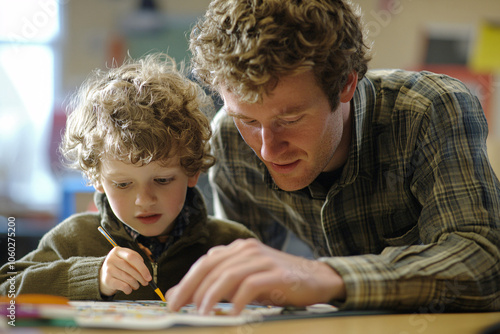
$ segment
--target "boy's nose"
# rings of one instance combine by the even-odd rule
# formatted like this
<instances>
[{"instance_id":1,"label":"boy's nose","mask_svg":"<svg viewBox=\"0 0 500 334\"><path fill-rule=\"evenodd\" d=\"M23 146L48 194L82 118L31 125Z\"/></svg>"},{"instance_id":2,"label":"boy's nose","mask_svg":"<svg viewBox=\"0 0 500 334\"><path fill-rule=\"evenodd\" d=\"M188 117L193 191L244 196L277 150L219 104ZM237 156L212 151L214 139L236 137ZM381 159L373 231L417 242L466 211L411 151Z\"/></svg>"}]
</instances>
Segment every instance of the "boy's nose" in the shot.
<instances>
[{"instance_id":1,"label":"boy's nose","mask_svg":"<svg viewBox=\"0 0 500 334\"><path fill-rule=\"evenodd\" d=\"M146 207L150 206L155 203L156 199L156 194L155 196L154 192L149 189L141 189L137 194L135 204L138 206L142 207Z\"/></svg>"}]
</instances>

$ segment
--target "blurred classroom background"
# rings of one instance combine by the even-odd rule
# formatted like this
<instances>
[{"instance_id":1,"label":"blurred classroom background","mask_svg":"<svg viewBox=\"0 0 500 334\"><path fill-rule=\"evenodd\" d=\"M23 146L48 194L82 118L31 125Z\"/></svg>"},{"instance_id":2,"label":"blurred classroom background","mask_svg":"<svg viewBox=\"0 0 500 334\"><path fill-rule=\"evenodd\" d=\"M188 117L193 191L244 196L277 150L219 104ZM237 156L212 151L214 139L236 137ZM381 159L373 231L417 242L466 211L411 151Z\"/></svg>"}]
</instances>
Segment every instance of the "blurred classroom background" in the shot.
<instances>
[{"instance_id":1,"label":"blurred classroom background","mask_svg":"<svg viewBox=\"0 0 500 334\"><path fill-rule=\"evenodd\" d=\"M0 264L5 262L6 248L7 217L14 217L16 222L16 257L19 258L35 247L43 234L73 212L92 209L92 191L78 173L65 170L56 151L65 122L65 110L68 98L92 70L121 62L127 53L136 58L152 51L165 51L177 60L189 62L188 35L197 18L203 14L211 0L26 0L20 1L0 0L0 218ZM498 176L500 168L500 0L351 0L361 8L373 57L370 68L399 68L415 70L425 69L454 76L464 81L481 100L489 123L490 137L488 144L490 159ZM204 177L199 185L206 194L207 202L211 203L209 188Z\"/></svg>"}]
</instances>

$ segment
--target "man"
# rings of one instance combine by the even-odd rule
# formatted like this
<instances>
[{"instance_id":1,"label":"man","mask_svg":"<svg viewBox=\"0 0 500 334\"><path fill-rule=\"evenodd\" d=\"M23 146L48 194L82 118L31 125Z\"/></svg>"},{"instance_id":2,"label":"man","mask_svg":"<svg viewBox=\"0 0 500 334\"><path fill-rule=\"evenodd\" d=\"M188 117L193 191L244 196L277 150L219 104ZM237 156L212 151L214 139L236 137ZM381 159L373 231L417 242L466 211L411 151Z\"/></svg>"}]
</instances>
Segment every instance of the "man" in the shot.
<instances>
[{"instance_id":1,"label":"man","mask_svg":"<svg viewBox=\"0 0 500 334\"><path fill-rule=\"evenodd\" d=\"M254 301L278 305L305 305L322 302L333 303L344 309L384 309L446 311L453 310L500 310L500 184L490 166L486 153L487 124L478 100L457 80L441 75L400 71L367 71L368 58L359 17L348 3L342 0L283 1L279 0L215 0L190 37L196 74L222 96L225 105L214 120L215 130L213 144L219 160L210 172L215 191L216 214L241 222L258 234L262 241L237 241L228 246L214 248L196 263L180 283L167 293L172 310L194 301L202 313L208 313L217 301L228 300L234 303L234 313L239 313L247 303ZM288 229L311 247L317 259L308 260L279 251Z\"/></svg>"}]
</instances>

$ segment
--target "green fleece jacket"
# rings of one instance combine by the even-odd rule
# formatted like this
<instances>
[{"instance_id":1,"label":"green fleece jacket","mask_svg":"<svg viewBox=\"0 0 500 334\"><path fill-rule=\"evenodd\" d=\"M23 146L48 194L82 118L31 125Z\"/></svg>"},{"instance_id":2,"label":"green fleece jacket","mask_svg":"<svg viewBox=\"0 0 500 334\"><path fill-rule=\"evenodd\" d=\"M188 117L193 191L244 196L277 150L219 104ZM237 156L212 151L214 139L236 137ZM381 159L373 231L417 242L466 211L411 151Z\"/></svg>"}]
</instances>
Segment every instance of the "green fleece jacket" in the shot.
<instances>
[{"instance_id":1,"label":"green fleece jacket","mask_svg":"<svg viewBox=\"0 0 500 334\"><path fill-rule=\"evenodd\" d=\"M208 216L205 204L197 188L189 188L195 195L190 197L193 203L185 203L198 209L189 217L189 222L181 238L160 255L156 263L151 262L112 212L105 195L96 193L95 200L99 212L75 214L53 228L40 241L38 247L15 263L15 278L16 294L40 293L64 296L72 300L103 300L99 290L99 272L105 258L113 247L96 228L102 225L120 246L131 248L140 254L153 275L160 290L164 293L171 287L177 284L187 272L193 263L213 246L228 244L237 239L256 237L253 233L240 224ZM142 286L128 295L120 291L114 296L114 300L155 300L159 298L150 286ZM7 295L11 284L8 263L0 269L0 295Z\"/></svg>"}]
</instances>

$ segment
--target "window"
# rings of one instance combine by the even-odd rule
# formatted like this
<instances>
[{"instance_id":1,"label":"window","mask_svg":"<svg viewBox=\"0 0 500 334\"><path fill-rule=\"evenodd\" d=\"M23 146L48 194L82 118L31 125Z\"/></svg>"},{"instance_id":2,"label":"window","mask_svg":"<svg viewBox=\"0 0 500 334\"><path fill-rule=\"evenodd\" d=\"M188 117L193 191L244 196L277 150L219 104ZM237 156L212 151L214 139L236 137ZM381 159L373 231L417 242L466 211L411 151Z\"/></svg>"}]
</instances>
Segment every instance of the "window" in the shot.
<instances>
[{"instance_id":1,"label":"window","mask_svg":"<svg viewBox=\"0 0 500 334\"><path fill-rule=\"evenodd\" d=\"M55 0L26 0L20 1L0 0L0 158L0 201L12 211L16 205L23 209L41 210L52 209L57 203L58 190L50 167L49 144L54 99L55 52L55 44L59 35L60 27L59 2Z\"/></svg>"}]
</instances>

